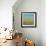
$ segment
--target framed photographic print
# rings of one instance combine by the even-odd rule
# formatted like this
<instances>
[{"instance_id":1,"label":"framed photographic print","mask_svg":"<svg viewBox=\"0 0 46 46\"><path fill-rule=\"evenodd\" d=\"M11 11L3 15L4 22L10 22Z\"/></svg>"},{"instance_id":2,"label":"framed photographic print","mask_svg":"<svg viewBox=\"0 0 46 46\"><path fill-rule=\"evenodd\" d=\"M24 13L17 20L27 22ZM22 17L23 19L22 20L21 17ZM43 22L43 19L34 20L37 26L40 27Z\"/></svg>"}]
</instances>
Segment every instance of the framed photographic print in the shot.
<instances>
[{"instance_id":1,"label":"framed photographic print","mask_svg":"<svg viewBox=\"0 0 46 46\"><path fill-rule=\"evenodd\" d=\"M21 27L36 27L37 25L37 13L35 12L21 12Z\"/></svg>"}]
</instances>

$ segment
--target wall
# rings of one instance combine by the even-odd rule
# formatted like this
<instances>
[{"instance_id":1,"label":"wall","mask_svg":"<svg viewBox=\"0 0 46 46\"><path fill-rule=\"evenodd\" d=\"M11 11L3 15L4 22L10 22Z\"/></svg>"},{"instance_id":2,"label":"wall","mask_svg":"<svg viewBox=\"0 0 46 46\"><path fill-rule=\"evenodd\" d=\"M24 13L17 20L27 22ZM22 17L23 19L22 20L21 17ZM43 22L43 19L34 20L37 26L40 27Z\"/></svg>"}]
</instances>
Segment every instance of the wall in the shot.
<instances>
[{"instance_id":1,"label":"wall","mask_svg":"<svg viewBox=\"0 0 46 46\"><path fill-rule=\"evenodd\" d=\"M14 26L15 26L15 30L18 30L18 32L22 32L23 33L23 37L26 39L27 38L27 39L30 39L33 40L35 42L36 46L46 46L46 44L45 45L43 41L46 41L42 39L43 38L43 36L46 37L44 36L46 33L45 33L46 31L45 31L45 28L46 26L45 26L46 25L44 20L45 20L45 15L44 12L45 12L45 9L44 8L46 7L44 5L46 5L44 4L45 1L43 3L43 0L24 0L21 2L20 3L15 3L13 7L13 14L14 14ZM24 12L37 12L37 27L36 28L21 28L21 12L25 11ZM19 2L19 1L18 1ZM44 7L43 7L44 6ZM44 21L44 22L43 21ZM43 30L44 30L44 31ZM45 31L45 32L44 32ZM44 32L44 33L43 32ZM45 33L45 34L44 34ZM44 35L43 34L44 34Z\"/></svg>"},{"instance_id":2,"label":"wall","mask_svg":"<svg viewBox=\"0 0 46 46\"><path fill-rule=\"evenodd\" d=\"M46 36L45 35L46 35L46 0L41 0L41 2L40 2L40 0L36 1L36 0L33 0L30 2L31 3L31 8L29 8L29 12L31 10L31 11L37 11L38 12L37 19L39 21L37 22L38 24L37 24L37 28L34 29L34 28L32 29L32 28L21 28L20 24L21 25L20 19L21 20L20 12L19 14L17 14L18 12L16 13L15 9L18 10L15 8L20 7L17 5L17 6L14 6L14 10L13 11L15 11L14 13L16 13L15 15L17 14L17 15L19 15L19 16L15 16L15 18L17 22L15 23L15 26L17 30L22 30L20 32L23 32L25 36L24 37L27 36L26 33L31 35L31 39L34 37L35 41L39 44L37 41L38 41L38 39L41 39L41 42L42 42L42 46L46 46ZM15 3L15 5L17 4L15 2L16 2L16 0L0 0L0 26L6 27L11 29L12 28L12 7L14 3ZM22 7L24 7L25 8L25 12L27 10L26 7L28 8L28 6L30 6L30 5L29 5L25 7L25 6L22 6L20 5L21 6L21 9L22 9ZM38 11L40 11L39 9L39 7L41 8L41 12L40 13L42 14L40 16ZM34 4L33 2L38 2L35 5L33 5ZM37 37L36 37L36 33L38 33ZM41 3L41 7L40 7L40 3ZM23 4L23 5L26 5L26 4ZM36 10L33 10L33 9L36 9ZM41 38L40 38L40 35L41 35ZM36 6L37 4L38 6ZM38 7L38 9L37 8ZM40 35L39 34L40 33ZM18 3L19 4L19 3ZM35 7L36 6L36 7ZM20 9L20 8L19 8ZM21 10L22 11L22 10ZM18 25L17 25L18 24Z\"/></svg>"},{"instance_id":3,"label":"wall","mask_svg":"<svg viewBox=\"0 0 46 46\"><path fill-rule=\"evenodd\" d=\"M10 30L12 29L12 23L13 23L13 20L12 20L12 15L14 15L12 14L12 7L16 1L16 0L0 0L0 28L3 27L3 28L5 27L8 28ZM5 32L5 31L3 31L4 29L3 30L2 29L0 29L0 32L2 32L0 35L0 38L5 38L5 34L7 36L10 35L9 31ZM7 37L8 39L9 37ZM2 31L3 31L3 32Z\"/></svg>"},{"instance_id":4,"label":"wall","mask_svg":"<svg viewBox=\"0 0 46 46\"><path fill-rule=\"evenodd\" d=\"M15 0L0 0L0 27L8 27L6 28L12 29L12 14L13 16L12 12L12 8L13 4L17 1Z\"/></svg>"},{"instance_id":5,"label":"wall","mask_svg":"<svg viewBox=\"0 0 46 46\"><path fill-rule=\"evenodd\" d=\"M46 46L46 7L45 3L46 5L46 0L42 0L41 3L41 34L42 42L42 46Z\"/></svg>"}]
</instances>

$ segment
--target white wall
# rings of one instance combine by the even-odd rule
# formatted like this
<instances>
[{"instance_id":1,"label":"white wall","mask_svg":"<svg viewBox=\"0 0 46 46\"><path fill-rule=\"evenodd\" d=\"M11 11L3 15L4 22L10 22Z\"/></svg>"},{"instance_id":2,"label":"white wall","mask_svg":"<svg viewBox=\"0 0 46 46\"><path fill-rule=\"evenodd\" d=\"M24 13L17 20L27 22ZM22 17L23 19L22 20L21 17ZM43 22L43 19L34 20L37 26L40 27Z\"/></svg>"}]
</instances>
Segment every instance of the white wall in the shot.
<instances>
[{"instance_id":1,"label":"white wall","mask_svg":"<svg viewBox=\"0 0 46 46\"><path fill-rule=\"evenodd\" d=\"M41 7L41 34L42 42L42 46L46 46L46 0L42 0L41 4L42 2Z\"/></svg>"},{"instance_id":2,"label":"white wall","mask_svg":"<svg viewBox=\"0 0 46 46\"><path fill-rule=\"evenodd\" d=\"M26 4L23 4L23 6L21 4L20 7L18 5L19 9L22 9L20 12L22 11L26 11L26 10L29 11L31 10L31 11L37 11L38 12L37 18L38 17L37 20L38 22L37 22L38 24L37 24L37 28L34 28L32 29L32 28L21 28L20 24L21 25L20 20L21 20L21 15L20 14L19 11L16 12L15 10L16 14L15 15L17 14L17 16L15 16L16 22L15 24L16 29L21 30L21 32L23 32L25 36L24 37L26 36L26 33L29 34L29 36L31 36L31 40L32 38L37 42L39 38L40 39L41 38L42 41L41 41L42 42L42 46L46 46L46 0L41 0L41 2L40 2L40 0L32 0L30 2L31 3L31 6L29 5L25 7ZM11 29L12 28L12 7L14 3L16 2L16 0L0 0L0 26L7 27ZM41 8L41 12L39 12L40 10L39 8ZM14 7L14 11L16 7ZM37 2L34 4L35 1ZM40 6L40 3L41 3L41 6ZM31 7L30 9L29 7ZM29 10L27 10L29 8ZM41 15L39 13L41 13ZM39 43L36 43L39 44ZM28 7L28 6L30 6ZM23 9L22 8L23 7ZM23 9L25 9L23 10ZM24 2L25 3L25 2ZM27 7L27 8L26 7ZM17 10L17 9L16 9ZM35 9L35 10L34 9ZM18 14L17 13L18 13ZM18 24L18 25L17 25ZM38 35L37 35L38 34ZM40 36L41 35L41 36Z\"/></svg>"},{"instance_id":3,"label":"white wall","mask_svg":"<svg viewBox=\"0 0 46 46\"><path fill-rule=\"evenodd\" d=\"M42 46L46 46L44 42L45 42L46 35L45 37L46 33L45 33L46 31L45 31L45 28L46 26L45 26L46 24L45 23L46 23L46 21L44 21L46 16L45 15L45 0L44 1L43 0L25 0L23 2L19 4L17 3L13 6L14 19L15 21L14 21L14 24L15 24L15 30L18 30L18 32L23 32L25 38L27 37L27 38L35 41L36 46L41 46L42 43ZM37 12L37 28L21 28L21 12L25 11L24 12ZM16 6L16 4L18 4L18 5ZM44 7L43 6L44 6ZM44 31L43 31L44 30ZM44 38L43 37L44 37ZM44 40L43 40L44 39ZM43 41L44 41L44 42Z\"/></svg>"},{"instance_id":4,"label":"white wall","mask_svg":"<svg viewBox=\"0 0 46 46\"><path fill-rule=\"evenodd\" d=\"M0 27L8 27L6 28L12 29L12 7L16 1L17 0L0 0Z\"/></svg>"}]
</instances>

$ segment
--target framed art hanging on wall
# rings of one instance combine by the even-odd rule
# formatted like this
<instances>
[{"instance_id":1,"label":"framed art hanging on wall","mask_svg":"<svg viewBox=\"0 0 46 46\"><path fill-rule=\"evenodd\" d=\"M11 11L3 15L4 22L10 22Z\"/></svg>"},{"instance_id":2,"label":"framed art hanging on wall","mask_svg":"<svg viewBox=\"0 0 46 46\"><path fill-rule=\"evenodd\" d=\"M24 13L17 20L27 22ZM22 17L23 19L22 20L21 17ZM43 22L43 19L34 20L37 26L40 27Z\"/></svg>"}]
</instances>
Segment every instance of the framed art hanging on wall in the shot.
<instances>
[{"instance_id":1,"label":"framed art hanging on wall","mask_svg":"<svg viewBox=\"0 0 46 46\"><path fill-rule=\"evenodd\" d=\"M33 28L37 26L37 13L35 12L21 12L21 27L33 27Z\"/></svg>"}]
</instances>

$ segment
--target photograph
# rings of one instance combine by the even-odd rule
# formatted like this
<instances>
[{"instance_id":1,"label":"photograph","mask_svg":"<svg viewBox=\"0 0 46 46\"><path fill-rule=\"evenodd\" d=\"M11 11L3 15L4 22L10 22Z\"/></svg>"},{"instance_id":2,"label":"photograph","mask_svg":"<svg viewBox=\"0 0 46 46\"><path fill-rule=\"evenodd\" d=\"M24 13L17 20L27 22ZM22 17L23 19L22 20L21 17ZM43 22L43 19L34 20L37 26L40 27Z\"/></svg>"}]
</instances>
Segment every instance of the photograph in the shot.
<instances>
[{"instance_id":1,"label":"photograph","mask_svg":"<svg viewBox=\"0 0 46 46\"><path fill-rule=\"evenodd\" d=\"M38 13L34 12L21 12L21 27L36 27L36 24L37 20L36 22L37 18L36 16L38 16L36 14Z\"/></svg>"}]
</instances>

